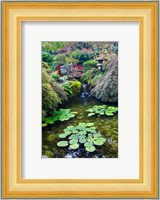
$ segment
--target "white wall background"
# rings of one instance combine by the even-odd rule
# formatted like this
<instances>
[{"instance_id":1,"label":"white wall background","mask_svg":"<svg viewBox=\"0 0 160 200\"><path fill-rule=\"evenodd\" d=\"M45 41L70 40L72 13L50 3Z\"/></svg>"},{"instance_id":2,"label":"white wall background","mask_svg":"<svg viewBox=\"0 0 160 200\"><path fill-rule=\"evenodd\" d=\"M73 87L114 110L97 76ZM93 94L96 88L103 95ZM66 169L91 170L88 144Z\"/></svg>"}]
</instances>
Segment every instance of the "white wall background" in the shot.
<instances>
[{"instance_id":1,"label":"white wall background","mask_svg":"<svg viewBox=\"0 0 160 200\"><path fill-rule=\"evenodd\" d=\"M127 23L129 22L96 22L50 22L46 23L40 22L22 22L22 69L23 75L22 79L23 83L23 88L22 92L23 96L22 107L23 107L22 142L23 178L76 178L74 179L81 178L103 178L101 179L111 178L115 179L120 178L133 178L137 179L139 175L139 93L139 26L137 22ZM61 159L41 159L41 41L119 41L119 70L118 74L119 84L119 139L119 157L115 159ZM94 173L96 169L100 169L98 173Z\"/></svg>"}]
</instances>

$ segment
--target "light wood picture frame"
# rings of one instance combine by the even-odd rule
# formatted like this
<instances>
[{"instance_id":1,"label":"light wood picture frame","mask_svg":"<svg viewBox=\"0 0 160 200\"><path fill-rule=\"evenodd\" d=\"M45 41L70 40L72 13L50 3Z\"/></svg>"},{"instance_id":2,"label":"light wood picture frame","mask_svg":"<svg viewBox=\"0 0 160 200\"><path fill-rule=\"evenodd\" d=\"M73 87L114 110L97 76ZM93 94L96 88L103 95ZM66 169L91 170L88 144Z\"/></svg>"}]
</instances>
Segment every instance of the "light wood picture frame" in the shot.
<instances>
[{"instance_id":1,"label":"light wood picture frame","mask_svg":"<svg viewBox=\"0 0 160 200\"><path fill-rule=\"evenodd\" d=\"M152 2L61 2L2 2L2 95L2 185L2 194L3 198L124 198L158 198L158 2ZM21 47L21 24L25 21L41 21L45 22L50 21L107 21L130 22L135 21L139 23L139 54L139 108L139 179L90 179L86 180L82 179L25 179L21 177L22 166L21 159L21 139L22 135L21 120L23 110L21 107L22 104L21 93L22 86L21 81Z\"/></svg>"}]
</instances>

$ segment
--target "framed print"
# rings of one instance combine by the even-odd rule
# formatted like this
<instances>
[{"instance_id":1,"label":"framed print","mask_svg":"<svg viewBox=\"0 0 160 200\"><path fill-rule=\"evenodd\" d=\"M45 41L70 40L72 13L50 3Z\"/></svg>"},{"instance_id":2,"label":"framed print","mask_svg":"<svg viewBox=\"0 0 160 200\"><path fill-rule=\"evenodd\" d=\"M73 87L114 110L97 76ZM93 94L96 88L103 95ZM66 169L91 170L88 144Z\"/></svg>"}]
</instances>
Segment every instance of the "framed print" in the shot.
<instances>
[{"instance_id":1,"label":"framed print","mask_svg":"<svg viewBox=\"0 0 160 200\"><path fill-rule=\"evenodd\" d=\"M2 192L3 198L131 198L158 198L158 1L149 2L2 2L2 120L2 184Z\"/></svg>"}]
</instances>

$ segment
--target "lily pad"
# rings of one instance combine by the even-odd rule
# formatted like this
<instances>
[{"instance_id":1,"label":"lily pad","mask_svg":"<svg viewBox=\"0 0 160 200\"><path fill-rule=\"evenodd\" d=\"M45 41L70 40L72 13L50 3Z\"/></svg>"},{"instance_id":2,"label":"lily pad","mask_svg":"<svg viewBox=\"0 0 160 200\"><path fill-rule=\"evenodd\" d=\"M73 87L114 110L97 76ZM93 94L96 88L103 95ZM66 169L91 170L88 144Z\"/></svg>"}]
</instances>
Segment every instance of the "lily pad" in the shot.
<instances>
[{"instance_id":1,"label":"lily pad","mask_svg":"<svg viewBox=\"0 0 160 200\"><path fill-rule=\"evenodd\" d=\"M103 145L106 141L106 139L104 138L100 138L94 141L95 146L96 145L99 146Z\"/></svg>"},{"instance_id":2,"label":"lily pad","mask_svg":"<svg viewBox=\"0 0 160 200\"><path fill-rule=\"evenodd\" d=\"M67 134L68 135L72 133L72 131L68 130L64 130L65 134Z\"/></svg>"},{"instance_id":3,"label":"lily pad","mask_svg":"<svg viewBox=\"0 0 160 200\"><path fill-rule=\"evenodd\" d=\"M79 134L86 134L88 132L84 131L80 131Z\"/></svg>"},{"instance_id":4,"label":"lily pad","mask_svg":"<svg viewBox=\"0 0 160 200\"><path fill-rule=\"evenodd\" d=\"M89 117L95 115L95 113L89 113L88 115Z\"/></svg>"},{"instance_id":5,"label":"lily pad","mask_svg":"<svg viewBox=\"0 0 160 200\"><path fill-rule=\"evenodd\" d=\"M86 141L86 139L84 138L80 138L79 141L81 143L85 143Z\"/></svg>"},{"instance_id":6,"label":"lily pad","mask_svg":"<svg viewBox=\"0 0 160 200\"><path fill-rule=\"evenodd\" d=\"M86 142L84 145L85 147L90 146L92 146L93 143L91 142Z\"/></svg>"},{"instance_id":7,"label":"lily pad","mask_svg":"<svg viewBox=\"0 0 160 200\"><path fill-rule=\"evenodd\" d=\"M71 149L75 149L79 148L79 144L72 144L69 146Z\"/></svg>"},{"instance_id":8,"label":"lily pad","mask_svg":"<svg viewBox=\"0 0 160 200\"><path fill-rule=\"evenodd\" d=\"M102 115L109 116L113 116L118 110L118 108L113 106L101 105L96 105L94 106L90 109L87 110L88 113L89 111L88 115L89 117L94 115L97 114L99 116L104 116Z\"/></svg>"},{"instance_id":9,"label":"lily pad","mask_svg":"<svg viewBox=\"0 0 160 200\"><path fill-rule=\"evenodd\" d=\"M89 126L89 127L94 125L94 123L88 123L85 125Z\"/></svg>"},{"instance_id":10,"label":"lily pad","mask_svg":"<svg viewBox=\"0 0 160 200\"><path fill-rule=\"evenodd\" d=\"M68 141L61 141L57 143L57 146L61 147L65 147L68 146Z\"/></svg>"},{"instance_id":11,"label":"lily pad","mask_svg":"<svg viewBox=\"0 0 160 200\"><path fill-rule=\"evenodd\" d=\"M44 123L43 124L45 123L45 126L49 124L53 124L57 121L65 121L70 119L71 118L75 117L76 113L75 112L71 112L70 109L60 109L59 111L55 111L51 112L52 116L45 118L43 120Z\"/></svg>"},{"instance_id":12,"label":"lily pad","mask_svg":"<svg viewBox=\"0 0 160 200\"><path fill-rule=\"evenodd\" d=\"M97 139L102 136L100 133L96 133L98 134L94 134L94 138Z\"/></svg>"},{"instance_id":13,"label":"lily pad","mask_svg":"<svg viewBox=\"0 0 160 200\"><path fill-rule=\"evenodd\" d=\"M93 152L97 149L92 145L88 146L87 145L85 149L87 150L85 151L92 152Z\"/></svg>"},{"instance_id":14,"label":"lily pad","mask_svg":"<svg viewBox=\"0 0 160 200\"><path fill-rule=\"evenodd\" d=\"M113 112L107 111L104 113L108 116L113 116L115 114L111 113Z\"/></svg>"},{"instance_id":15,"label":"lily pad","mask_svg":"<svg viewBox=\"0 0 160 200\"><path fill-rule=\"evenodd\" d=\"M62 139L67 137L68 135L69 134L61 133L63 134L59 134L59 138L63 138Z\"/></svg>"},{"instance_id":16,"label":"lily pad","mask_svg":"<svg viewBox=\"0 0 160 200\"><path fill-rule=\"evenodd\" d=\"M69 143L69 147L72 149L76 149L79 148L79 145L84 146L85 150L89 152L94 152L96 148L96 147L93 146L95 145L99 146L104 144L106 140L107 139L103 138L101 134L97 131L95 125L94 127L94 123L80 123L76 126L69 126L63 130L64 132L60 134L59 135L60 138L66 138L66 141L62 141L57 143L57 146L64 147L68 145Z\"/></svg>"},{"instance_id":17,"label":"lily pad","mask_svg":"<svg viewBox=\"0 0 160 200\"><path fill-rule=\"evenodd\" d=\"M78 139L72 139L68 142L71 144L77 144L78 143Z\"/></svg>"}]
</instances>

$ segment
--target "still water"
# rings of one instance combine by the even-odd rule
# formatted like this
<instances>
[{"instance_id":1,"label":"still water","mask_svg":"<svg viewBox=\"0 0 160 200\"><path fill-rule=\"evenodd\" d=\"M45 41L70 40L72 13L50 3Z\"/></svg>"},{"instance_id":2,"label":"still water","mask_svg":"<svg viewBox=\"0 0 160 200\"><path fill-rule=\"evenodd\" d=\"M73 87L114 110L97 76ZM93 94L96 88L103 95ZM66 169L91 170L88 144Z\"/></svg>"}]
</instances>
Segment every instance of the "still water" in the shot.
<instances>
[{"instance_id":1,"label":"still water","mask_svg":"<svg viewBox=\"0 0 160 200\"><path fill-rule=\"evenodd\" d=\"M95 105L104 105L104 103L97 100L93 98L87 97L77 97L72 100L69 100L64 106L63 104L63 108L71 109L71 111L74 111L79 113L73 118L67 121L61 122L59 121L52 125L49 125L42 130L42 154L43 156L48 155L52 158L117 158L118 156L118 113L117 113L113 116L108 117L106 116L96 116L88 117L87 114L86 110L93 107ZM79 123L89 123L89 122L93 123L96 128L107 140L103 146L101 146L97 147L95 152L90 153L85 151L83 148L79 148L75 150L72 150L67 147L63 148L57 146L57 142L63 140L59 138L58 135L63 132L63 129L70 125L76 126Z\"/></svg>"}]
</instances>

